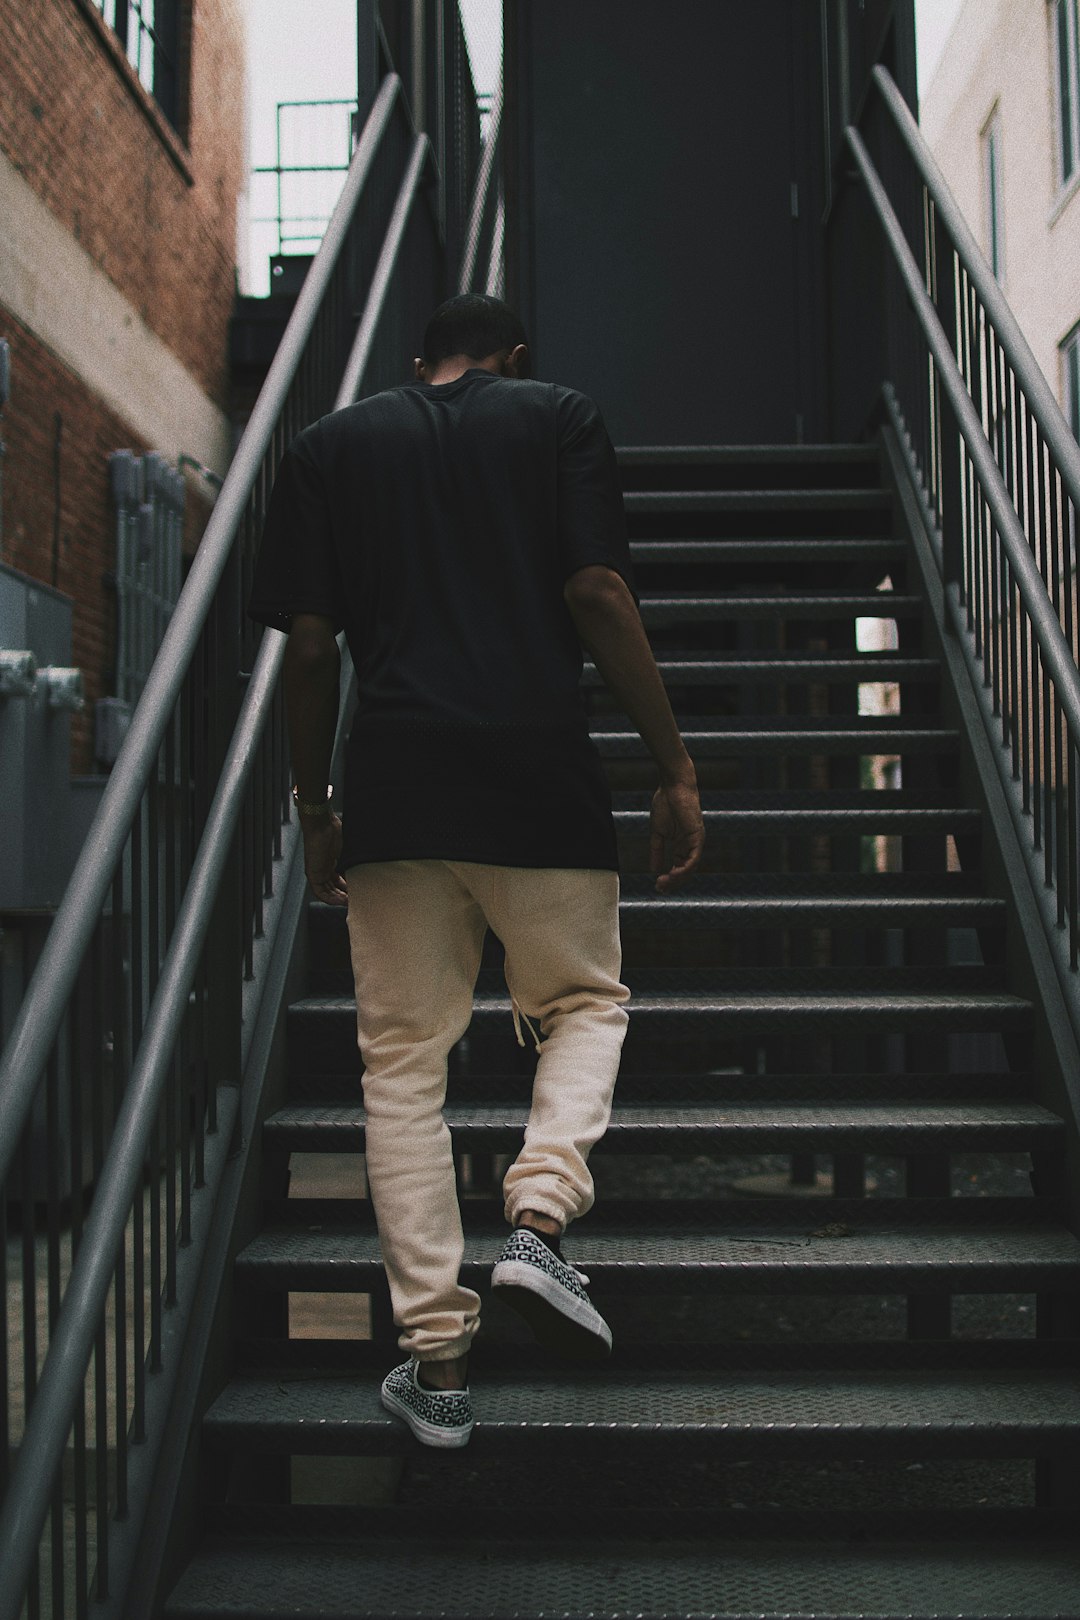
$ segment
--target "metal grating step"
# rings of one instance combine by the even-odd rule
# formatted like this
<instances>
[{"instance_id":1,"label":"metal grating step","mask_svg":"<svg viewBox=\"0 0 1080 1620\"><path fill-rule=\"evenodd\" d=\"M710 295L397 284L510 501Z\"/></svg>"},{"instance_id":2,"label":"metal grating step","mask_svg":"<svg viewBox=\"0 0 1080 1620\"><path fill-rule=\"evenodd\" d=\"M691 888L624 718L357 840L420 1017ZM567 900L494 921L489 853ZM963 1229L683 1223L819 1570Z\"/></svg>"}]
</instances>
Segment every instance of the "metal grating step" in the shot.
<instances>
[{"instance_id":1,"label":"metal grating step","mask_svg":"<svg viewBox=\"0 0 1080 1620\"><path fill-rule=\"evenodd\" d=\"M485 1452L500 1444L528 1454L538 1447L606 1448L631 1445L644 1462L648 1447L706 1445L712 1457L831 1456L1044 1456L1069 1454L1080 1439L1080 1374L1072 1370L887 1371L687 1372L675 1374L614 1367L598 1375L574 1368L555 1377L489 1368L473 1389L476 1428L471 1445ZM367 1374L335 1374L313 1367L307 1375L293 1368L235 1378L210 1407L202 1431L216 1448L235 1447L246 1452L338 1453L406 1450L408 1431L378 1407L378 1384Z\"/></svg>"},{"instance_id":2,"label":"metal grating step","mask_svg":"<svg viewBox=\"0 0 1080 1620\"><path fill-rule=\"evenodd\" d=\"M268 1620L482 1620L628 1620L811 1620L822 1615L837 1620L1076 1620L1076 1593L1080 1588L1080 1549L1074 1541L1035 1541L1011 1546L991 1538L959 1542L866 1543L851 1540L759 1543L735 1539L578 1542L538 1537L513 1541L417 1538L399 1543L364 1538L359 1532L345 1539L289 1540L279 1536L207 1537L167 1601L166 1620L203 1620L234 1615Z\"/></svg>"},{"instance_id":3,"label":"metal grating step","mask_svg":"<svg viewBox=\"0 0 1080 1620\"><path fill-rule=\"evenodd\" d=\"M693 513L749 514L787 512L889 513L892 503L890 493L879 488L826 488L743 489L627 490L623 498L628 519L660 512L666 515Z\"/></svg>"},{"instance_id":4,"label":"metal grating step","mask_svg":"<svg viewBox=\"0 0 1080 1620\"><path fill-rule=\"evenodd\" d=\"M693 879L693 892L700 894L707 883L718 890L732 877L752 876L763 881L775 875L798 882L809 873L774 874L768 871L732 874L726 870L732 859L723 842L737 837L752 840L813 835L834 838L854 838L876 836L935 836L944 841L948 835L974 837L981 832L981 817L977 810L917 808L878 803L878 793L866 792L862 804L830 807L746 808L704 809L706 842L702 873ZM617 809L614 814L620 859L627 879L623 892L632 893L637 879L649 869L649 815L647 810ZM835 875L872 880L884 874L846 872ZM752 865L759 868L766 859L773 864L775 855L753 856ZM771 795L769 802L777 806L781 795ZM656 881L653 877L647 886L652 893ZM619 793L619 801L631 796L627 793Z\"/></svg>"},{"instance_id":5,"label":"metal grating step","mask_svg":"<svg viewBox=\"0 0 1080 1620\"><path fill-rule=\"evenodd\" d=\"M967 1152L1032 1152L1061 1146L1064 1128L1061 1118L1033 1103L932 1104L900 1098L890 1104L849 1104L773 1103L766 1094L760 1101L724 1101L709 1105L680 1103L677 1092L663 1108L620 1104L618 1094L609 1130L595 1151L637 1153L840 1152L906 1153L920 1151ZM278 1151L343 1153L364 1150L364 1109L355 1104L335 1106L287 1106L268 1117L263 1129ZM459 1150L518 1151L528 1113L524 1105L453 1105L446 1107L446 1120Z\"/></svg>"},{"instance_id":6,"label":"metal grating step","mask_svg":"<svg viewBox=\"0 0 1080 1620\"><path fill-rule=\"evenodd\" d=\"M572 1258L590 1275L596 1293L776 1293L1031 1292L1050 1287L1073 1292L1080 1284L1080 1241L1037 1199L872 1200L833 1200L808 1212L793 1210L789 1201L728 1202L699 1209L672 1199L642 1212L608 1201L601 1220L592 1219L573 1231ZM237 1257L237 1271L249 1287L298 1291L383 1292L385 1285L378 1242L368 1205L292 1199L286 1207L289 1224L268 1225ZM473 1202L466 1206L467 1234L462 1280L485 1289L505 1232L500 1209Z\"/></svg>"},{"instance_id":7,"label":"metal grating step","mask_svg":"<svg viewBox=\"0 0 1080 1620\"><path fill-rule=\"evenodd\" d=\"M855 469L877 487L880 477L880 454L876 445L860 442L828 443L819 444L713 445L657 445L616 447L616 458L626 484L650 469L677 470L688 467L753 469L757 481L764 486L773 478L808 483L812 475L833 476L837 466Z\"/></svg>"},{"instance_id":8,"label":"metal grating step","mask_svg":"<svg viewBox=\"0 0 1080 1620\"><path fill-rule=\"evenodd\" d=\"M903 562L910 554L907 542L886 536L727 535L715 538L639 537L630 541L634 564L701 564L740 568L747 562L782 562L802 564L837 563L880 567L883 573L892 565Z\"/></svg>"},{"instance_id":9,"label":"metal grating step","mask_svg":"<svg viewBox=\"0 0 1080 1620\"><path fill-rule=\"evenodd\" d=\"M920 596L897 592L829 593L778 593L645 595L641 599L641 616L647 627L651 628L703 621L710 623L755 620L778 622L792 620L853 620L857 618L918 618L925 604Z\"/></svg>"},{"instance_id":10,"label":"metal grating step","mask_svg":"<svg viewBox=\"0 0 1080 1620\"><path fill-rule=\"evenodd\" d=\"M817 1105L833 1102L854 1106L867 1102L889 1106L893 1101L978 1104L994 1101L1008 1105L1032 1094L1032 1076L1022 1072L895 1073L887 1072L784 1074L745 1072L741 1070L636 1072L632 1068L620 1075L616 1095L619 1105L667 1105L673 1096L686 1104L761 1100ZM312 1067L300 1049L289 1075L289 1097L295 1104L318 1107L355 1105L359 1099L361 1067L357 1056L347 1072L329 1072ZM527 1100L531 1094L532 1068L524 1064L515 1072L497 1069L484 1073L451 1072L450 1095L454 1101L504 1106L508 1099Z\"/></svg>"},{"instance_id":11,"label":"metal grating step","mask_svg":"<svg viewBox=\"0 0 1080 1620\"><path fill-rule=\"evenodd\" d=\"M878 683L882 682L929 683L940 678L940 664L936 659L872 653L854 656L820 657L786 656L750 656L689 659L659 659L658 665L667 688L806 683ZM604 681L593 664L585 664L581 681L587 688L604 688Z\"/></svg>"},{"instance_id":12,"label":"metal grating step","mask_svg":"<svg viewBox=\"0 0 1080 1620\"><path fill-rule=\"evenodd\" d=\"M1006 901L992 896L935 892L875 895L868 887L861 893L802 893L799 876L784 879L784 892L697 897L689 896L624 897L620 904L620 920L624 939L677 929L681 932L830 926L902 928L936 925L950 927L1004 927L1007 912Z\"/></svg>"},{"instance_id":13,"label":"metal grating step","mask_svg":"<svg viewBox=\"0 0 1080 1620\"><path fill-rule=\"evenodd\" d=\"M742 728L729 722L723 728L697 729L687 725L683 730L684 743L694 760L752 756L865 755L955 755L959 749L959 733L954 729L943 727L920 727L899 723L832 723L769 726L756 720ZM635 731L612 729L592 729L592 739L602 758L609 760L650 760L649 750Z\"/></svg>"},{"instance_id":14,"label":"metal grating step","mask_svg":"<svg viewBox=\"0 0 1080 1620\"><path fill-rule=\"evenodd\" d=\"M636 1380L644 1389L653 1379L689 1375L721 1380L730 1375L855 1374L866 1381L879 1374L912 1374L970 1378L977 1372L1023 1376L1046 1373L1079 1378L1075 1341L1041 1338L918 1340L894 1338L839 1341L802 1341L789 1338L665 1343L619 1341L615 1357L602 1368L575 1368L570 1364L553 1365L550 1354L534 1343L500 1340L484 1333L474 1341L469 1364L486 1384L493 1376L523 1384L533 1378L562 1380L566 1374L603 1379L615 1373L625 1381ZM234 1370L245 1377L290 1374L309 1380L317 1374L369 1378L384 1374L395 1348L375 1340L250 1337L237 1340Z\"/></svg>"},{"instance_id":15,"label":"metal grating step","mask_svg":"<svg viewBox=\"0 0 1080 1620\"><path fill-rule=\"evenodd\" d=\"M725 1032L737 1027L740 1032L771 1030L788 1034L836 1026L841 1019L851 1031L914 1029L1024 1031L1030 1028L1032 1008L1029 1000L1009 994L926 994L905 995L875 994L706 995L634 996L633 1023L639 1030L660 1028L674 1033L681 1027L702 1035L719 1023ZM311 1030L336 1026L354 1039L355 1006L351 996L307 997L289 1008L289 1024ZM510 1016L510 997L487 993L475 996L474 1024Z\"/></svg>"}]
</instances>

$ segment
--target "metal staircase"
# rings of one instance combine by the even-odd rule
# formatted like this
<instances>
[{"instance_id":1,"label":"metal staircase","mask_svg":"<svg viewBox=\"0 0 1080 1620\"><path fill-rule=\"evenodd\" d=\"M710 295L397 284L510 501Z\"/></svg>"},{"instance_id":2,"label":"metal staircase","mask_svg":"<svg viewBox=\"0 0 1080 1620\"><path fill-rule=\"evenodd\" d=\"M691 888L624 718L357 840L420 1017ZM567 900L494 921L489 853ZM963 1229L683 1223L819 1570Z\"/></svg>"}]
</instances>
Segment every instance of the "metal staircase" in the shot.
<instances>
[{"instance_id":1,"label":"metal staircase","mask_svg":"<svg viewBox=\"0 0 1080 1620\"><path fill-rule=\"evenodd\" d=\"M544 1364L490 1302L472 1365L478 1423L468 1452L433 1457L377 1406L377 1379L397 1352L358 1156L350 1196L287 1197L289 1153L361 1154L363 1126L344 919L329 908L308 909L308 985L288 1011L289 1097L263 1124L265 1224L236 1254L236 1368L203 1417L202 1446L213 1488L204 1535L166 1605L169 1620L241 1616L880 1616L1076 1616L1080 1594L1075 1522L1080 1399L1075 1330L1080 1244L1052 1190L1062 1174L1067 1131L1038 1067L1040 1009L1008 964L1013 902L999 878L988 806L965 789L968 752L916 542L890 471L889 435L879 448L631 451L620 455L644 614L703 783L709 842L705 873L681 896L657 897L645 872L648 759L590 670L592 725L614 789L624 876L625 975L635 997L612 1128L596 1154L598 1204L567 1241L616 1333L611 1368L583 1371ZM488 939L472 1028L453 1055L448 1109L466 1200L466 1281L484 1292L503 1229L497 1180L484 1172L520 1143L532 1070L514 1044L496 942ZM288 1338L288 1294L369 1294L374 1340ZM376 1459L364 1507L334 1498L333 1474L290 1499L289 1457ZM855 623L868 616L896 625L895 651L860 651ZM860 689L893 682L896 713L860 713ZM773 1184L762 1196L740 1192L748 1165Z\"/></svg>"},{"instance_id":2,"label":"metal staircase","mask_svg":"<svg viewBox=\"0 0 1080 1620\"><path fill-rule=\"evenodd\" d=\"M1080 451L894 82L880 65L843 143L854 170L833 175L836 251L871 232L882 251L858 309L868 340L865 444L784 450L640 449L621 454L645 616L705 785L709 864L690 890L661 900L644 875L649 762L589 671L595 737L612 776L623 859L626 971L636 1002L613 1126L595 1157L599 1203L571 1241L616 1332L617 1358L604 1372L552 1371L491 1307L475 1357L478 1429L463 1455L423 1455L376 1406L377 1377L395 1354L360 1165L363 1131L341 916L308 907L289 789L276 632L257 639L241 612L274 471L289 439L326 410L398 381L415 332L453 276L431 154L391 73L373 103L343 193L240 444L0 1064L0 1307L0 1619L241 1615L895 1617L1075 1619L1080 1612L1077 1443L1080 1415L1080 629L1076 569ZM449 1109L466 1198L469 1280L482 1286L502 1234L494 1172L519 1138L530 1088L491 947L474 1023L455 1055ZM316 1292L370 1298L370 1337L289 1338L290 1297ZM500 270L495 125L475 197L473 263ZM344 1184L289 1198L289 1156L346 1154ZM896 626L877 652L859 646L860 618Z\"/></svg>"}]
</instances>

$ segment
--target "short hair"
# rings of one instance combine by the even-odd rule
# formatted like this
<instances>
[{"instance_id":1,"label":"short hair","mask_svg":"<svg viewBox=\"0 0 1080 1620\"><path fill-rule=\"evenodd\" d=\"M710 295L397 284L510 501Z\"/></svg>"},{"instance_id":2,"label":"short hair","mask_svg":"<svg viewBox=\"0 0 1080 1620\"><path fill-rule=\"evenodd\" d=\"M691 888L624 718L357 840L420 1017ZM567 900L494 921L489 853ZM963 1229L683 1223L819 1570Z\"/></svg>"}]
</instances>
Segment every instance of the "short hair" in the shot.
<instances>
[{"instance_id":1,"label":"short hair","mask_svg":"<svg viewBox=\"0 0 1080 1620\"><path fill-rule=\"evenodd\" d=\"M465 294L447 300L434 311L425 330L423 342L423 358L428 365L436 365L446 359L460 354L478 360L527 342L524 326L516 312L502 300L487 295Z\"/></svg>"}]
</instances>

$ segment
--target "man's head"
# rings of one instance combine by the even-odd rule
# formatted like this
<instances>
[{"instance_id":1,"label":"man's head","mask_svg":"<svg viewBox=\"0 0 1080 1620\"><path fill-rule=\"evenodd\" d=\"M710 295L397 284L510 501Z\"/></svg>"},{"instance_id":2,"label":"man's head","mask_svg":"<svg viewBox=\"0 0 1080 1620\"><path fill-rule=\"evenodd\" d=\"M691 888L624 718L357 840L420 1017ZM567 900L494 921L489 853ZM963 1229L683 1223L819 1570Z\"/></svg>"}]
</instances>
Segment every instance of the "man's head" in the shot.
<instances>
[{"instance_id":1,"label":"man's head","mask_svg":"<svg viewBox=\"0 0 1080 1620\"><path fill-rule=\"evenodd\" d=\"M529 355L524 327L516 312L503 301L486 295L466 294L448 300L436 309L428 322L423 341L423 358L414 360L416 378L428 382L447 382L474 365L499 375L520 378L529 376Z\"/></svg>"}]
</instances>

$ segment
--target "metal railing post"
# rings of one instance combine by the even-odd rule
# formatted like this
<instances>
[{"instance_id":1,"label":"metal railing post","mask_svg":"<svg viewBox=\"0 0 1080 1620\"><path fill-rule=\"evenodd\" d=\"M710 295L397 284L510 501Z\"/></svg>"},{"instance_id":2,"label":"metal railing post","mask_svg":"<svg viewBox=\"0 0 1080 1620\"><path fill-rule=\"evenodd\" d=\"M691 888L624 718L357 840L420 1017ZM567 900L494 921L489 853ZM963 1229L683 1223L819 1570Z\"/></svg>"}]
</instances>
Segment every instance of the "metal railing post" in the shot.
<instances>
[{"instance_id":1,"label":"metal railing post","mask_svg":"<svg viewBox=\"0 0 1080 1620\"><path fill-rule=\"evenodd\" d=\"M943 546L943 568L946 584L962 584L963 570L962 540L963 534L963 459L960 427L947 390L943 387L939 369L934 367L934 395L936 438L935 450L938 462L938 498ZM948 344L954 356L958 355L959 331L955 261L951 243L943 231L935 209L931 203L931 226L933 238L936 304Z\"/></svg>"}]
</instances>

